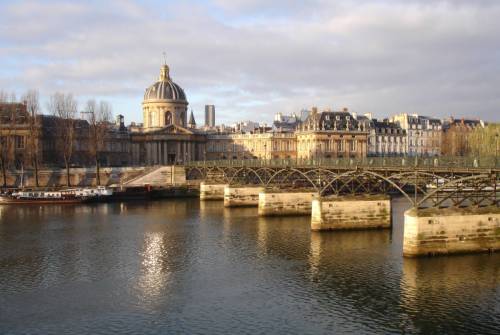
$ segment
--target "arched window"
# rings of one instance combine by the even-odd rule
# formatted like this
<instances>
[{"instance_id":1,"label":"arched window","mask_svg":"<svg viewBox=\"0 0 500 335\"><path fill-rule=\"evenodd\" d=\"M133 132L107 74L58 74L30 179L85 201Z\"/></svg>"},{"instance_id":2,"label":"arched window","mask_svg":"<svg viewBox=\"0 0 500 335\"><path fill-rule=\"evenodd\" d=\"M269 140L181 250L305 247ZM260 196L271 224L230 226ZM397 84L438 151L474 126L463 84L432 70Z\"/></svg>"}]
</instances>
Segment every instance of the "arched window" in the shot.
<instances>
[{"instance_id":1,"label":"arched window","mask_svg":"<svg viewBox=\"0 0 500 335\"><path fill-rule=\"evenodd\" d=\"M165 126L172 124L172 113L169 111L168 110L165 114Z\"/></svg>"}]
</instances>

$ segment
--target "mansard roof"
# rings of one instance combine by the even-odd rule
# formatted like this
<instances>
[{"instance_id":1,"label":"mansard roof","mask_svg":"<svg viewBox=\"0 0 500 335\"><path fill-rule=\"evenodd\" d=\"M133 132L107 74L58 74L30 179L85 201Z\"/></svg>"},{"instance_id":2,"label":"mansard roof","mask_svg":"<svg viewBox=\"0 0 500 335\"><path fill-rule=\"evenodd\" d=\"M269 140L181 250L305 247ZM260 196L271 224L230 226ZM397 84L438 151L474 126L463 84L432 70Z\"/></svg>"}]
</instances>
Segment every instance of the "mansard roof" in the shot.
<instances>
[{"instance_id":1,"label":"mansard roof","mask_svg":"<svg viewBox=\"0 0 500 335\"><path fill-rule=\"evenodd\" d=\"M311 113L308 117L303 123L301 128L304 130L327 130L350 131L359 130L360 125L358 121L349 112L341 111L325 111L318 113Z\"/></svg>"}]
</instances>

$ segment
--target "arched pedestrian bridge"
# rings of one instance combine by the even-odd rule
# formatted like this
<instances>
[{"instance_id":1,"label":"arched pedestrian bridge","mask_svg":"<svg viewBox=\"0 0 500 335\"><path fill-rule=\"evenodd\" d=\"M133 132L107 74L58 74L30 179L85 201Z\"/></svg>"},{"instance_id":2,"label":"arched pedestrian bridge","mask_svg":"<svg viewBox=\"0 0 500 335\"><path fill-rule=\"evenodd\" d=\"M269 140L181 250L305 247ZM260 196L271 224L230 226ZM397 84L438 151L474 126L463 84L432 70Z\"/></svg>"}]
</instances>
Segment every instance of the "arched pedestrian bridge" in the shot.
<instances>
[{"instance_id":1,"label":"arched pedestrian bridge","mask_svg":"<svg viewBox=\"0 0 500 335\"><path fill-rule=\"evenodd\" d=\"M267 161L261 160L190 162L185 167L187 180L200 180L200 200L224 200L225 207L257 206L259 215L310 215L312 231L348 229L390 228L392 220L391 195L399 194L406 198L412 208L404 212L404 230L403 255L408 256L473 252L492 252L500 249L500 211L499 204L500 170L494 159L484 160L457 158L367 158L363 159L340 159L304 161L288 160Z\"/></svg>"},{"instance_id":2,"label":"arched pedestrian bridge","mask_svg":"<svg viewBox=\"0 0 500 335\"><path fill-rule=\"evenodd\" d=\"M494 166L495 161L489 160L482 161L460 158L365 158L363 159L342 159L298 161L294 160L242 160L191 162L186 165L186 179L198 179L210 184L223 184L233 186L258 186L268 189L293 190L297 189L314 191L321 196L330 196L390 194L402 194L415 208L438 207L499 206L498 192L500 169Z\"/></svg>"}]
</instances>

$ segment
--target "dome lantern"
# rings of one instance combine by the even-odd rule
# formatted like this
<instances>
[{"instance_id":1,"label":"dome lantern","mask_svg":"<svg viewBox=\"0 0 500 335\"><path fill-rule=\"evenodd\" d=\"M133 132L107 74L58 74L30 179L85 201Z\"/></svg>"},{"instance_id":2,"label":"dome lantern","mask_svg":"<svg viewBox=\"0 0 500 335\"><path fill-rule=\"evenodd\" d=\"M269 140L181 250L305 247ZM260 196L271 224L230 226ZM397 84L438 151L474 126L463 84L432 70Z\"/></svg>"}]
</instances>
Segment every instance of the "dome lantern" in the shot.
<instances>
[{"instance_id":1,"label":"dome lantern","mask_svg":"<svg viewBox=\"0 0 500 335\"><path fill-rule=\"evenodd\" d=\"M161 66L160 75L158 81L147 88L144 95L144 101L155 100L171 100L176 101L187 102L185 94L182 88L177 84L173 82L169 74L169 66L165 64Z\"/></svg>"},{"instance_id":2,"label":"dome lantern","mask_svg":"<svg viewBox=\"0 0 500 335\"><path fill-rule=\"evenodd\" d=\"M169 68L167 64L165 64L161 67L159 81L169 81L170 79L169 72Z\"/></svg>"}]
</instances>

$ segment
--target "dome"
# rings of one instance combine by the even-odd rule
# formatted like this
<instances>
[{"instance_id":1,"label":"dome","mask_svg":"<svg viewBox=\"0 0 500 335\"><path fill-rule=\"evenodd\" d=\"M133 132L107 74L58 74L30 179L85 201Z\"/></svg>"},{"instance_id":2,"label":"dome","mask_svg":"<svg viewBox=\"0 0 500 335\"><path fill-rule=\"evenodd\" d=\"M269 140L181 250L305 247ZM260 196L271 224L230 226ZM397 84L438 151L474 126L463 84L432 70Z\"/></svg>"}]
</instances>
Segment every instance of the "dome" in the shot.
<instances>
[{"instance_id":1,"label":"dome","mask_svg":"<svg viewBox=\"0 0 500 335\"><path fill-rule=\"evenodd\" d=\"M171 80L169 74L169 69L167 65L163 65L161 69L159 80L155 83L146 89L144 96L144 101L149 100L174 100L179 101L186 102L186 97L184 92L182 88Z\"/></svg>"}]
</instances>

